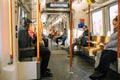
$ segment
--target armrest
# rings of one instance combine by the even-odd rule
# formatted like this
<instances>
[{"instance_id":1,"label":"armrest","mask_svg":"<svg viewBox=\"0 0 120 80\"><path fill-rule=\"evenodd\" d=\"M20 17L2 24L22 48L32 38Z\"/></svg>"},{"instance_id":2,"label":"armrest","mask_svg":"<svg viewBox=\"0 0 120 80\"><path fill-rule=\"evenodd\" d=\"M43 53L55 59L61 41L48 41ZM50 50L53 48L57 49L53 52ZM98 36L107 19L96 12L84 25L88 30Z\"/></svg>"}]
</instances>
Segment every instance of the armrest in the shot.
<instances>
[{"instance_id":1,"label":"armrest","mask_svg":"<svg viewBox=\"0 0 120 80\"><path fill-rule=\"evenodd\" d=\"M34 48L36 47L28 47L26 48L19 48L20 51L32 50L36 49Z\"/></svg>"},{"instance_id":2,"label":"armrest","mask_svg":"<svg viewBox=\"0 0 120 80\"><path fill-rule=\"evenodd\" d=\"M34 57L37 55L35 49L35 47L28 47L26 48L19 48L19 58Z\"/></svg>"}]
</instances>

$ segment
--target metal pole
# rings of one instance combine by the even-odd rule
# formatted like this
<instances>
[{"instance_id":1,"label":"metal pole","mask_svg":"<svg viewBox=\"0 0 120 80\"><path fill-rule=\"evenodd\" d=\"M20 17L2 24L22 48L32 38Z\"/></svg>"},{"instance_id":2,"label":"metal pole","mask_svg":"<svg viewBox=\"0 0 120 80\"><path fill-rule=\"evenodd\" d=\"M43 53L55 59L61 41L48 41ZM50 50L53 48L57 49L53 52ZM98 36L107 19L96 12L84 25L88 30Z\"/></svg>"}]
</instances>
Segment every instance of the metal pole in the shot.
<instances>
[{"instance_id":1,"label":"metal pole","mask_svg":"<svg viewBox=\"0 0 120 80\"><path fill-rule=\"evenodd\" d=\"M70 71L72 71L72 36L73 30L72 17L72 0L70 0Z\"/></svg>"},{"instance_id":2,"label":"metal pole","mask_svg":"<svg viewBox=\"0 0 120 80\"><path fill-rule=\"evenodd\" d=\"M12 23L12 0L9 0L9 24L10 36L10 59L13 59L13 36Z\"/></svg>"},{"instance_id":3,"label":"metal pole","mask_svg":"<svg viewBox=\"0 0 120 80\"><path fill-rule=\"evenodd\" d=\"M120 8L119 10L120 6L120 0L118 0L118 51L117 55L118 63L118 73L120 73Z\"/></svg>"},{"instance_id":4,"label":"metal pole","mask_svg":"<svg viewBox=\"0 0 120 80\"><path fill-rule=\"evenodd\" d=\"M90 49L90 4L88 4L88 49Z\"/></svg>"},{"instance_id":5,"label":"metal pole","mask_svg":"<svg viewBox=\"0 0 120 80\"><path fill-rule=\"evenodd\" d=\"M51 49L52 47L52 43L53 37L51 35ZM51 32L52 30L52 21L51 23Z\"/></svg>"},{"instance_id":6,"label":"metal pole","mask_svg":"<svg viewBox=\"0 0 120 80\"><path fill-rule=\"evenodd\" d=\"M40 4L39 0L37 0L37 61L40 61Z\"/></svg>"},{"instance_id":7,"label":"metal pole","mask_svg":"<svg viewBox=\"0 0 120 80\"><path fill-rule=\"evenodd\" d=\"M54 3L54 0L52 0L52 3Z\"/></svg>"},{"instance_id":8,"label":"metal pole","mask_svg":"<svg viewBox=\"0 0 120 80\"><path fill-rule=\"evenodd\" d=\"M118 58L120 58L120 0L118 0Z\"/></svg>"}]
</instances>

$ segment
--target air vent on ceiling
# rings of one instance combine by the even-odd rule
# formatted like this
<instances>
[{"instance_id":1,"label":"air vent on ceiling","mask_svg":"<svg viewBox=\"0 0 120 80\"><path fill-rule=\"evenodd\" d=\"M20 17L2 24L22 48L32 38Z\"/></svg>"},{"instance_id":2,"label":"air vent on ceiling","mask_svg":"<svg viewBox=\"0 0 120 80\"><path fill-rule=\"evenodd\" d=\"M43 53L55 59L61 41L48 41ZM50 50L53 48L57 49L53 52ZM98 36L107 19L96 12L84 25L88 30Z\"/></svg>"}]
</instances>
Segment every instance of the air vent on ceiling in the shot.
<instances>
[{"instance_id":1,"label":"air vent on ceiling","mask_svg":"<svg viewBox=\"0 0 120 80\"><path fill-rule=\"evenodd\" d=\"M95 0L95 2L99 4L109 1L110 0Z\"/></svg>"}]
</instances>

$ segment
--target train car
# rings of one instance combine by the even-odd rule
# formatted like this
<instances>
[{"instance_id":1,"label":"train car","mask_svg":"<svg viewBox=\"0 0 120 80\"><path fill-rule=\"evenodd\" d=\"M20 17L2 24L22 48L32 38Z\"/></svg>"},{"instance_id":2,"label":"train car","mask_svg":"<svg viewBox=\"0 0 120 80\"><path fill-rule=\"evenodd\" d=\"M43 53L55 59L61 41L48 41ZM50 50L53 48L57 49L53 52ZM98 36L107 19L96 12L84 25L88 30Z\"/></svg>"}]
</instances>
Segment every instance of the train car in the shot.
<instances>
[{"instance_id":1,"label":"train car","mask_svg":"<svg viewBox=\"0 0 120 80\"><path fill-rule=\"evenodd\" d=\"M119 39L120 31L120 10L119 12L120 4L120 0L0 0L0 58L0 80L120 80L120 37ZM115 44L110 42L115 39ZM112 44L114 46L107 47ZM108 53L105 56L104 53ZM113 35L116 36L117 37L113 37Z\"/></svg>"}]
</instances>

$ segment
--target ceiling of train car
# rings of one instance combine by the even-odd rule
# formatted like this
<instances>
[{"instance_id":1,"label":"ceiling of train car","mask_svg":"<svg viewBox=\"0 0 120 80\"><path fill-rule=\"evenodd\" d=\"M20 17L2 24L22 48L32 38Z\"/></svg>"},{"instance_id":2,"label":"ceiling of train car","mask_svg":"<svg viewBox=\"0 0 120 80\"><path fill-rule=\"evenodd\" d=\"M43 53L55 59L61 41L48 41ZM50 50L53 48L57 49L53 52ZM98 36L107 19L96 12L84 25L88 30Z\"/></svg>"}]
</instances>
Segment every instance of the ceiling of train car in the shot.
<instances>
[{"instance_id":1,"label":"ceiling of train car","mask_svg":"<svg viewBox=\"0 0 120 80\"><path fill-rule=\"evenodd\" d=\"M52 21L56 20L56 18L57 18L62 15L61 14L60 15L56 14L57 11L59 11L59 9L57 9L57 11L55 11L55 9L52 10L52 13L54 13L54 14L51 14L51 13L49 9L48 10L46 10L46 13L48 14L47 16L47 19L46 22L50 23ZM55 3L59 3L60 2L60 3L65 3L68 2L69 3L70 0L46 0L46 5L47 3L52 3L54 1ZM93 0L93 2L95 2L95 4L97 4L97 5L92 5L92 7L96 7L98 4L100 4L110 0ZM82 1L86 1L86 0L73 0L73 4L75 2L79 3L79 4L82 3ZM83 10L86 10L87 9L88 5L86 4L86 6L83 7ZM50 12L49 14L47 13ZM64 11L63 14L64 14ZM68 11L69 12L69 10ZM49 11L47 12L47 11ZM66 10L67 11L67 10ZM55 13L54 12L55 12Z\"/></svg>"},{"instance_id":2,"label":"ceiling of train car","mask_svg":"<svg viewBox=\"0 0 120 80\"><path fill-rule=\"evenodd\" d=\"M56 20L56 18L57 18L63 14L64 16L64 13L68 13L70 11L67 9L63 9L61 12L61 8L59 11L59 8L55 9L56 8L52 9L54 8L48 8L44 7L47 5L45 4L52 3L54 1L54 3L69 3L70 0L45 0L41 0L42 10L41 8L42 12L42 15L44 15L43 19L44 17L45 21L44 19L44 23L47 23L47 21L49 25L51 22L52 21ZM31 5L33 7L30 8L32 12L32 15L33 19L36 19L35 14L36 16L36 8L37 0L20 0L23 1L25 5L29 5L30 6ZM95 4L99 4L103 3L107 1L110 1L108 0L95 0ZM74 2L81 3L82 1L86 1L84 0L73 0L73 4ZM83 10L87 9L87 7L86 5L83 9ZM96 5L92 6L95 7L95 6ZM46 19L45 17L46 15ZM65 12L66 11L68 12Z\"/></svg>"},{"instance_id":3,"label":"ceiling of train car","mask_svg":"<svg viewBox=\"0 0 120 80\"><path fill-rule=\"evenodd\" d=\"M54 23L56 20L57 19L62 15L64 15L64 13L70 12L68 11L70 10L61 8L57 8L45 7L47 8L43 10L45 11L42 11L44 15L45 13L47 17L45 22L43 22L47 25L51 24L49 23ZM68 3L70 1L68 0L46 0L46 5L52 3Z\"/></svg>"},{"instance_id":4,"label":"ceiling of train car","mask_svg":"<svg viewBox=\"0 0 120 80\"><path fill-rule=\"evenodd\" d=\"M49 24L48 25L52 22L50 21L55 21L57 17L61 16L61 14L67 11L67 12L70 10L68 10L64 9L66 10L61 10L60 8L60 11L57 7L57 9L53 8L55 9L51 8L46 9L48 8L46 8L46 4L51 3L53 3L53 2L54 1L54 3L63 3L65 2L65 3L69 1L70 0L44 0L40 0L41 4L41 10L42 14L40 14L44 16L40 17L44 19L45 20L41 20L45 23L48 23L45 25ZM36 10L37 5L36 7L37 1L38 0L21 0L19 1L23 2L24 6L30 6L26 8L30 11L31 11L32 16L32 20L35 21L37 16L36 17L37 8Z\"/></svg>"}]
</instances>

